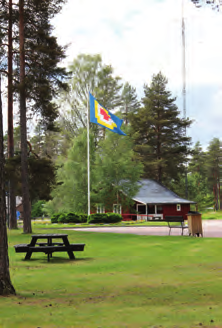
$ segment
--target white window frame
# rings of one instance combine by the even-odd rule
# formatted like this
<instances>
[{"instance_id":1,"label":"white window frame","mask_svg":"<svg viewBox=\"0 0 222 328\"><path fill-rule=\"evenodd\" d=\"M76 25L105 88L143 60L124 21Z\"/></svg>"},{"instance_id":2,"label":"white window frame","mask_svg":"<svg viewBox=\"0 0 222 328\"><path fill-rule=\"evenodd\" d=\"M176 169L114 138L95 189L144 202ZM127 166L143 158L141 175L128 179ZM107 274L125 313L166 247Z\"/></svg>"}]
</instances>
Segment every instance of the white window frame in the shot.
<instances>
[{"instance_id":1,"label":"white window frame","mask_svg":"<svg viewBox=\"0 0 222 328\"><path fill-rule=\"evenodd\" d=\"M105 206L102 204L98 204L97 207L97 213L105 213Z\"/></svg>"},{"instance_id":2,"label":"white window frame","mask_svg":"<svg viewBox=\"0 0 222 328\"><path fill-rule=\"evenodd\" d=\"M122 214L122 205L120 204L113 204L113 213Z\"/></svg>"},{"instance_id":3,"label":"white window frame","mask_svg":"<svg viewBox=\"0 0 222 328\"><path fill-rule=\"evenodd\" d=\"M181 211L181 204L177 204L176 207L177 211Z\"/></svg>"}]
</instances>

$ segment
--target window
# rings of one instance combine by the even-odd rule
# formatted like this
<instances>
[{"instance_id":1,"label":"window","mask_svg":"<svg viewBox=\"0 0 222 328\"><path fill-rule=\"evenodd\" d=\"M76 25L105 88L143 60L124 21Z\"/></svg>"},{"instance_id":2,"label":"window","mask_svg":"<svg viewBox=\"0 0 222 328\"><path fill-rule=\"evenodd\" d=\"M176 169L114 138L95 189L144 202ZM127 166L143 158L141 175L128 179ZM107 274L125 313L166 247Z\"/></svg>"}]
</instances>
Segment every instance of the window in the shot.
<instances>
[{"instance_id":1,"label":"window","mask_svg":"<svg viewBox=\"0 0 222 328\"><path fill-rule=\"evenodd\" d=\"M121 214L122 211L121 204L114 204L113 207L113 213Z\"/></svg>"},{"instance_id":2,"label":"window","mask_svg":"<svg viewBox=\"0 0 222 328\"><path fill-rule=\"evenodd\" d=\"M148 205L148 214L156 214L156 210L155 205Z\"/></svg>"},{"instance_id":3,"label":"window","mask_svg":"<svg viewBox=\"0 0 222 328\"><path fill-rule=\"evenodd\" d=\"M161 205L157 205L157 209L156 214L162 214L163 213L163 209Z\"/></svg>"},{"instance_id":4,"label":"window","mask_svg":"<svg viewBox=\"0 0 222 328\"><path fill-rule=\"evenodd\" d=\"M177 205L177 211L181 211L181 204L177 204L176 207Z\"/></svg>"},{"instance_id":5,"label":"window","mask_svg":"<svg viewBox=\"0 0 222 328\"><path fill-rule=\"evenodd\" d=\"M97 205L97 213L105 213L105 206L101 204Z\"/></svg>"}]
</instances>

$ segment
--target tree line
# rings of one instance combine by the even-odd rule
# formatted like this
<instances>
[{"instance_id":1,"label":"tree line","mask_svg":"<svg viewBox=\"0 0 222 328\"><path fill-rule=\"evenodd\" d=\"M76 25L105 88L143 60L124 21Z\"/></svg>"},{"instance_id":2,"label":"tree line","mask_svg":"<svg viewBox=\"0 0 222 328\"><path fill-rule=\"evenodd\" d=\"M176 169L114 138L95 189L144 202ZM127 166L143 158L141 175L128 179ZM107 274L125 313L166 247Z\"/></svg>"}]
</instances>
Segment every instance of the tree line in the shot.
<instances>
[{"instance_id":1,"label":"tree line","mask_svg":"<svg viewBox=\"0 0 222 328\"><path fill-rule=\"evenodd\" d=\"M47 157L58 166L57 174L51 195L52 199L46 206L50 214L59 211L71 210L85 212L87 207L87 189L86 144L83 140L86 127L87 101L89 89L103 106L112 111L124 120L123 128L127 134L127 138L118 136L120 150L112 146L116 137L97 125L91 124L90 129L91 133L92 153L96 155L91 164L91 175L98 180L92 180L95 189L91 191L94 204L104 202L107 189L103 184L104 193L101 193L102 181L119 184L121 177L116 181L116 173L112 170L118 157L119 161L118 167L125 172L124 167L130 158L130 162L134 168L139 162L140 166L138 177L154 179L162 183L185 199L185 177L187 173L188 185L188 199L198 202L196 209L211 207L218 209L220 205L219 163L220 145L219 139L210 140L208 149L203 151L199 142L192 148L191 138L184 133L192 123L191 120L182 118L174 97L168 88L167 79L161 72L154 74L149 85L144 85L144 97L139 101L135 89L130 83L123 83L120 77L114 75L112 67L104 65L100 55L90 55L80 54L68 68L71 75L68 82L70 90L62 92L59 98L59 116L56 124L61 132L44 131L39 124L31 140L33 147L37 153ZM122 180L130 179L132 170L128 170L128 177L122 173ZM102 155L103 149L112 149L108 156ZM131 155L126 151L130 142L133 153ZM105 172L104 176L97 174L98 170ZM95 190L96 182L100 187ZM133 182L134 191L137 183ZM106 160L109 155L109 164Z\"/></svg>"}]
</instances>

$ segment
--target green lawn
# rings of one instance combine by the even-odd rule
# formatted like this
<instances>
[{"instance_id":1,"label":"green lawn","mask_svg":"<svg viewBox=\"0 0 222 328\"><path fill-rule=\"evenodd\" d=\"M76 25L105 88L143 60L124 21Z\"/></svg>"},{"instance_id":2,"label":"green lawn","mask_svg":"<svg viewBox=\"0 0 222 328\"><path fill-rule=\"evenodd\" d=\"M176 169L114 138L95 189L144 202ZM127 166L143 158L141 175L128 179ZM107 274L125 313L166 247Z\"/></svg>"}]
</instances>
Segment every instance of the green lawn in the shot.
<instances>
[{"instance_id":1,"label":"green lawn","mask_svg":"<svg viewBox=\"0 0 222 328\"><path fill-rule=\"evenodd\" d=\"M24 254L16 254L12 245L19 243L26 243L30 242L30 235L23 235L20 231L9 231L9 250L12 281L17 292L17 297L0 298L0 327L19 327L23 328L40 327L93 327L97 328L118 327L138 328L145 327L222 327L222 267L221 258L222 248L220 239L167 236L162 237L154 236L144 236L68 231L70 242L86 242L85 252L76 253L78 260L70 261L65 253L56 253L49 264L45 254L35 253L31 261L23 261ZM47 233L43 230L34 228L34 233ZM53 228L52 233L58 232Z\"/></svg>"}]
</instances>

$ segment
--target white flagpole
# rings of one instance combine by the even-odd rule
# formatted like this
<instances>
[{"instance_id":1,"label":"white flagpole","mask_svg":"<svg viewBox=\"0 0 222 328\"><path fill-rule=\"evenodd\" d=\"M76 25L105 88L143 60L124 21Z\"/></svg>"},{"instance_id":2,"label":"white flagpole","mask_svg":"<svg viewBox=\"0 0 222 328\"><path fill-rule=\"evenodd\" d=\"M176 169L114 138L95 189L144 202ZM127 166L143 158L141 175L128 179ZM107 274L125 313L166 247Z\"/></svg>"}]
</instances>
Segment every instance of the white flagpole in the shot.
<instances>
[{"instance_id":1,"label":"white flagpole","mask_svg":"<svg viewBox=\"0 0 222 328\"><path fill-rule=\"evenodd\" d=\"M89 95L88 93L87 104L87 163L88 179L88 215L90 215L90 153L89 136Z\"/></svg>"}]
</instances>

